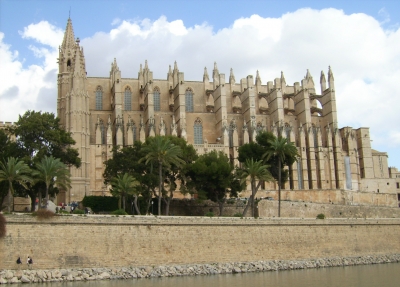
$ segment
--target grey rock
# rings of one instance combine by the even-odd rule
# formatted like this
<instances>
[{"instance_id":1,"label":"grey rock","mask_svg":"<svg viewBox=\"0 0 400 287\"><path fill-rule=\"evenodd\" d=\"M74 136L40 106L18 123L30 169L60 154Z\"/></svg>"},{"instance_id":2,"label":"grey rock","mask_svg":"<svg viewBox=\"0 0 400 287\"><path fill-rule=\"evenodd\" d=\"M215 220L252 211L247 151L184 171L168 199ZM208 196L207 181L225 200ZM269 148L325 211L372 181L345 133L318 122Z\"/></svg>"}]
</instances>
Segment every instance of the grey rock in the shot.
<instances>
[{"instance_id":1,"label":"grey rock","mask_svg":"<svg viewBox=\"0 0 400 287\"><path fill-rule=\"evenodd\" d=\"M27 276L23 275L22 275L20 279L21 282L24 283L30 283L31 281Z\"/></svg>"}]
</instances>

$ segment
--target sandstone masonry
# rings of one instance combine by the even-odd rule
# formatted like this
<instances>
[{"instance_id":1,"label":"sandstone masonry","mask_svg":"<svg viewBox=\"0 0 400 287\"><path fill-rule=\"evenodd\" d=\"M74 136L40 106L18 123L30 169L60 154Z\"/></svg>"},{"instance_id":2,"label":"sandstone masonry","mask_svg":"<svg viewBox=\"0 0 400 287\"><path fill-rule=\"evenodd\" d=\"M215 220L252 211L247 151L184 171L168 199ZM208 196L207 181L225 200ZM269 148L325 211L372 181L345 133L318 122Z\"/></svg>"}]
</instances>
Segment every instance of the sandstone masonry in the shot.
<instances>
[{"instance_id":1,"label":"sandstone masonry","mask_svg":"<svg viewBox=\"0 0 400 287\"><path fill-rule=\"evenodd\" d=\"M29 255L33 257L35 269L103 268L198 264L269 261L274 260L297 260L338 257L376 256L394 254L400 254L400 219L327 219L323 220L307 219L262 218L258 219L187 217L140 217L68 216L60 216L53 219L40 221L28 215L7 216L7 235L0 240L0 269L10 269L17 268L15 261L19 255L24 259Z\"/></svg>"}]
</instances>

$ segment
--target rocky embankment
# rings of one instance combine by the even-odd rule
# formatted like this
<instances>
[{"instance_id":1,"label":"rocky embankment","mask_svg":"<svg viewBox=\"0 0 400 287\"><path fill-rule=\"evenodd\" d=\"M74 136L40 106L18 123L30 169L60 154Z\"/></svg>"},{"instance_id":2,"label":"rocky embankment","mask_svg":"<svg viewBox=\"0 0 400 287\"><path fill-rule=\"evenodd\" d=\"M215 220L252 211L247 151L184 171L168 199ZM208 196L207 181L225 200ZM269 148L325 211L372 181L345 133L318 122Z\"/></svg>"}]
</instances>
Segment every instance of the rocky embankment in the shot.
<instances>
[{"instance_id":1,"label":"rocky embankment","mask_svg":"<svg viewBox=\"0 0 400 287\"><path fill-rule=\"evenodd\" d=\"M393 255L352 257L338 258L340 257L303 260L280 260L249 262L229 263L201 264L181 265L148 267L95 268L62 269L44 270L4 270L0 271L0 284L15 283L32 283L51 282L74 281L104 280L115 279L131 279L157 277L186 276L239 273L287 270L315 268L375 264L400 262L400 254L391 254Z\"/></svg>"}]
</instances>

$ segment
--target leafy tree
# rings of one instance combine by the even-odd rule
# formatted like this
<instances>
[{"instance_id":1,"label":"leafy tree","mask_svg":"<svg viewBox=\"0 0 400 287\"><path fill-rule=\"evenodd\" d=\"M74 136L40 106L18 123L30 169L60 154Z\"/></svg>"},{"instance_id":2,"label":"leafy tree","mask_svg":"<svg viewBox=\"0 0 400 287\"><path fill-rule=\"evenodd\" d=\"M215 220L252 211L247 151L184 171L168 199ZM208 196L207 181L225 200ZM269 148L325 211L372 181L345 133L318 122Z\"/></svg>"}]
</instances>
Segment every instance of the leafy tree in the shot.
<instances>
[{"instance_id":1,"label":"leafy tree","mask_svg":"<svg viewBox=\"0 0 400 287\"><path fill-rule=\"evenodd\" d=\"M52 156L59 159L68 166L80 167L81 163L79 156L78 150L72 147L75 143L70 133L60 127L60 120L52 113L46 113L31 111L27 111L23 116L19 116L19 119L14 126L10 128L10 132L16 136L18 146L25 151L30 160L34 161L39 160L45 156Z\"/></svg>"},{"instance_id":2,"label":"leafy tree","mask_svg":"<svg viewBox=\"0 0 400 287\"><path fill-rule=\"evenodd\" d=\"M186 186L188 169L188 165L197 159L197 154L193 146L187 143L185 139L174 136L166 136L171 142L173 144L180 147L182 152L180 157L185 163L177 165L172 162L170 168L166 170L164 178L165 178L164 183L165 182L168 189L163 195L163 199L166 205L165 215L169 215L169 209L170 203L173 197L177 187L178 180L180 184L180 192L184 194L187 190Z\"/></svg>"},{"instance_id":3,"label":"leafy tree","mask_svg":"<svg viewBox=\"0 0 400 287\"><path fill-rule=\"evenodd\" d=\"M172 143L170 139L166 137L162 136L157 136L153 137L149 137L146 142L143 148L145 155L139 162L144 162L147 164L151 163L151 166L158 164L159 187L158 194L158 214L161 215L161 202L163 191L163 166L166 170L170 169L172 164L179 166L185 163L181 158L182 154L182 151L180 147Z\"/></svg>"},{"instance_id":4,"label":"leafy tree","mask_svg":"<svg viewBox=\"0 0 400 287\"><path fill-rule=\"evenodd\" d=\"M16 142L11 140L9 135L5 130L1 129L0 130L0 161L4 161L4 162L10 157L18 158L19 157L23 154L23 151L21 151L16 143ZM8 193L8 183L7 181L4 181L0 182L0 207ZM20 186L16 186L17 190ZM23 187L20 188L23 189Z\"/></svg>"},{"instance_id":5,"label":"leafy tree","mask_svg":"<svg viewBox=\"0 0 400 287\"><path fill-rule=\"evenodd\" d=\"M279 137L268 141L269 145L266 152L261 156L268 161L273 157L276 157L278 162L277 167L278 165L278 217L280 217L281 193L281 183L282 185L281 174L282 166L285 164L290 165L294 163L299 155L296 146L292 142L288 142L286 138Z\"/></svg>"},{"instance_id":6,"label":"leafy tree","mask_svg":"<svg viewBox=\"0 0 400 287\"><path fill-rule=\"evenodd\" d=\"M111 184L112 179L122 174L127 173L137 179L140 184L136 187L137 193L133 193L133 201L137 213L140 214L140 208L138 208L138 196L141 195L146 203L146 210L148 211L151 204L152 196L156 194L155 190L158 184L158 176L151 172L151 167L140 161L145 155L142 142L136 141L134 145L121 148L122 147L114 147L113 152L113 157L105 162L106 167L103 175L105 185Z\"/></svg>"},{"instance_id":7,"label":"leafy tree","mask_svg":"<svg viewBox=\"0 0 400 287\"><path fill-rule=\"evenodd\" d=\"M22 161L17 159L13 157L9 157L7 162L0 162L0 181L8 181L8 212L10 212L11 204L11 196L14 194L13 183L16 182L20 184L27 189L27 183L32 182L31 173L29 166Z\"/></svg>"},{"instance_id":8,"label":"leafy tree","mask_svg":"<svg viewBox=\"0 0 400 287\"><path fill-rule=\"evenodd\" d=\"M111 181L112 187L111 192L114 196L118 196L122 202L122 207L124 211L125 209L125 196L129 194L133 194L137 192L136 187L138 183L135 178L130 175L126 173L122 174L124 175L119 175ZM135 208L137 212L140 212L136 204Z\"/></svg>"},{"instance_id":9,"label":"leafy tree","mask_svg":"<svg viewBox=\"0 0 400 287\"><path fill-rule=\"evenodd\" d=\"M70 188L70 173L68 167L64 163L57 159L52 156L44 156L40 162L35 163L35 170L31 173L36 180L45 184L45 194L46 206L49 199L49 191L50 187L55 186L60 187L66 189ZM39 200L41 199L41 194L39 188ZM39 207L39 209L41 205L39 201Z\"/></svg>"},{"instance_id":10,"label":"leafy tree","mask_svg":"<svg viewBox=\"0 0 400 287\"><path fill-rule=\"evenodd\" d=\"M252 216L255 216L254 210L255 206L254 201L256 194L263 180L264 181L269 181L273 179L273 178L268 170L269 166L264 164L262 160L256 161L252 158L251 159L247 159L242 168L238 170L239 175L242 181L242 182L246 182L249 178L250 181L252 194L249 201L243 213L243 217L246 216L247 210L251 204L252 210ZM258 179L258 185L255 184Z\"/></svg>"},{"instance_id":11,"label":"leafy tree","mask_svg":"<svg viewBox=\"0 0 400 287\"><path fill-rule=\"evenodd\" d=\"M80 167L81 163L79 156L78 150L72 147L75 143L70 133L60 127L60 120L52 113L46 113L31 111L27 111L23 116L19 116L18 120L9 130L10 133L16 136L16 143L20 151L19 157L32 168L35 162L39 162L44 156L53 156L68 166ZM29 195L31 199L32 210L34 210L36 197L44 187L42 182L33 185L31 184L27 190L23 192L20 189L21 196L24 192Z\"/></svg>"},{"instance_id":12,"label":"leafy tree","mask_svg":"<svg viewBox=\"0 0 400 287\"><path fill-rule=\"evenodd\" d=\"M200 155L196 161L190 165L188 174L191 180L191 186L195 188L200 198L206 198L218 203L220 214L221 216L223 211L223 206L229 193L231 197L237 197L238 184L232 172L233 168L228 157L222 152L212 151L204 155Z\"/></svg>"}]
</instances>

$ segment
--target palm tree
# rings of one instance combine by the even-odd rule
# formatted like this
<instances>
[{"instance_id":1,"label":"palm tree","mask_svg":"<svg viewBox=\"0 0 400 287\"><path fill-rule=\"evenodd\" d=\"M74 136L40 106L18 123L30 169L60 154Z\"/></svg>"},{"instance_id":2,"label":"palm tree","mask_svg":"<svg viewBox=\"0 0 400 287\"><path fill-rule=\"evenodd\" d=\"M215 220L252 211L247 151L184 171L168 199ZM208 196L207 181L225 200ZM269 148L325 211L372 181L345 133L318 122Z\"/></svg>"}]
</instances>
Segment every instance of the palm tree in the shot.
<instances>
[{"instance_id":1,"label":"palm tree","mask_svg":"<svg viewBox=\"0 0 400 287\"><path fill-rule=\"evenodd\" d=\"M251 201L252 211L252 216L255 217L254 210L255 205L254 202L255 196L260 186L262 181L269 181L273 179L273 178L268 170L269 166L264 164L262 160L258 161L254 161L252 157L251 159L246 159L242 169L240 169L240 173L241 183L245 182L250 178L251 190L252 192L251 197L243 213L243 218L246 214ZM260 181L256 187L256 180Z\"/></svg>"},{"instance_id":2,"label":"palm tree","mask_svg":"<svg viewBox=\"0 0 400 287\"><path fill-rule=\"evenodd\" d=\"M111 183L112 187L111 193L114 195L119 196L123 206L122 208L125 210L125 197L126 195L135 193L136 189L136 188L139 184L134 177L128 174L129 173L124 173L122 176L120 175L112 179ZM137 206L135 206L136 211L139 211L138 210Z\"/></svg>"},{"instance_id":3,"label":"palm tree","mask_svg":"<svg viewBox=\"0 0 400 287\"><path fill-rule=\"evenodd\" d=\"M46 206L49 199L49 188L54 185L61 188L68 189L70 186L71 181L70 177L70 173L68 167L59 159L52 156L49 157L45 156L41 161L35 164L35 169L32 173L36 180L45 184L46 188L45 198L46 202ZM39 202L41 199L41 194L39 191ZM40 201L39 203L39 209L40 207Z\"/></svg>"},{"instance_id":4,"label":"palm tree","mask_svg":"<svg viewBox=\"0 0 400 287\"><path fill-rule=\"evenodd\" d=\"M278 217L280 217L281 195L281 171L282 165L286 162L284 161L289 161L288 164L293 164L294 161L296 161L299 155L296 146L292 142L288 142L287 138L280 137L268 141L269 145L266 152L263 154L262 158L268 160L272 157L276 157L278 161Z\"/></svg>"},{"instance_id":5,"label":"palm tree","mask_svg":"<svg viewBox=\"0 0 400 287\"><path fill-rule=\"evenodd\" d=\"M28 188L26 184L32 182L32 179L30 175L31 171L28 165L21 161L13 157L9 157L6 163L0 162L0 181L8 181L9 186L8 195L8 212L10 212L11 204L11 196L14 194L13 183L16 182L20 184L25 188Z\"/></svg>"},{"instance_id":6,"label":"palm tree","mask_svg":"<svg viewBox=\"0 0 400 287\"><path fill-rule=\"evenodd\" d=\"M159 136L154 137L150 137L147 142L143 148L143 150L146 155L140 159L140 162L145 161L145 163L158 164L159 174L159 183L158 206L158 215L161 215L161 202L162 196L163 180L162 176L163 172L163 166L166 168L170 168L172 163L177 166L181 166L185 163L183 159L181 159L182 151L180 147L173 144L167 137Z\"/></svg>"}]
</instances>

